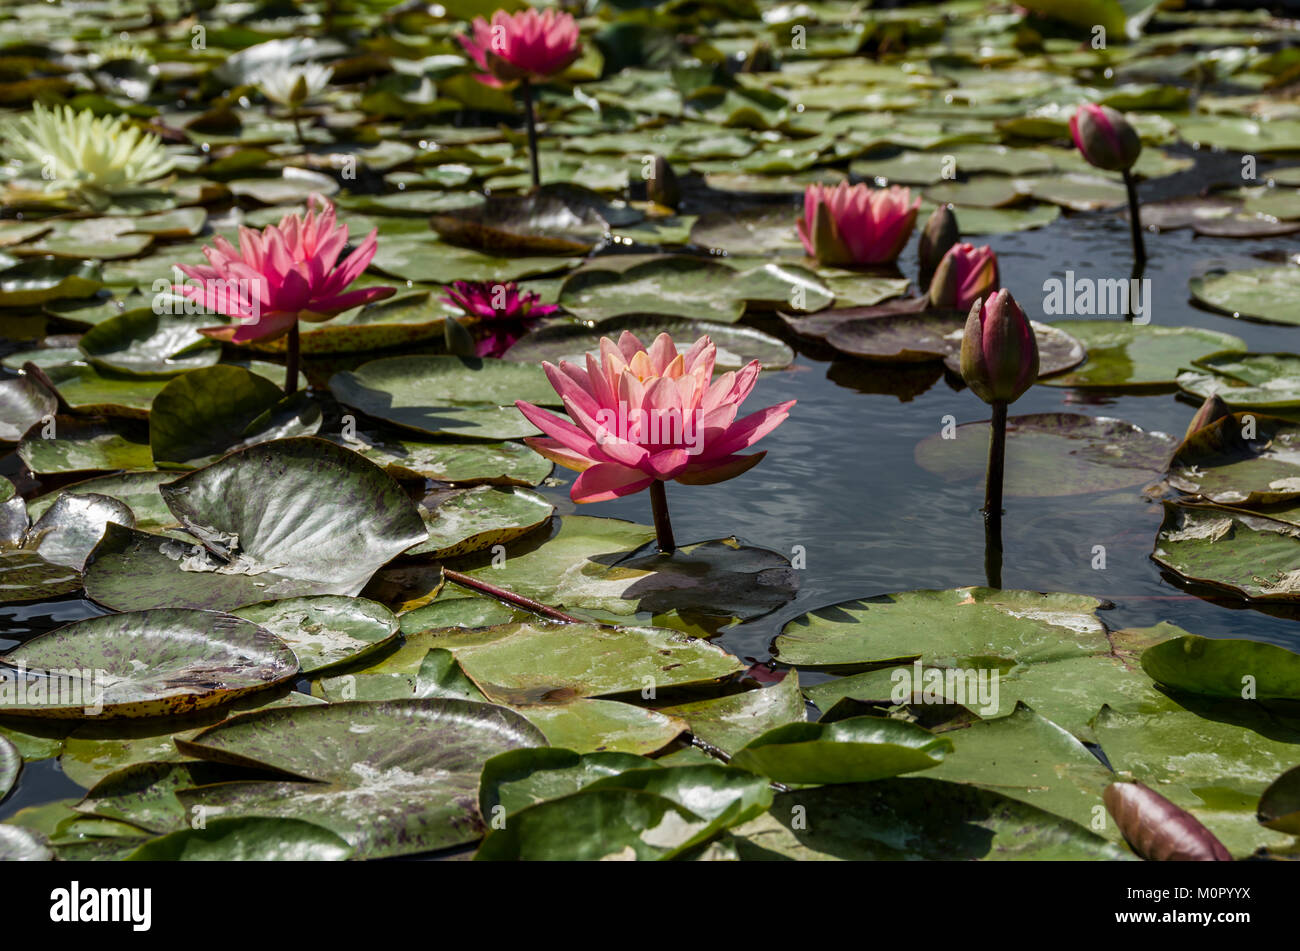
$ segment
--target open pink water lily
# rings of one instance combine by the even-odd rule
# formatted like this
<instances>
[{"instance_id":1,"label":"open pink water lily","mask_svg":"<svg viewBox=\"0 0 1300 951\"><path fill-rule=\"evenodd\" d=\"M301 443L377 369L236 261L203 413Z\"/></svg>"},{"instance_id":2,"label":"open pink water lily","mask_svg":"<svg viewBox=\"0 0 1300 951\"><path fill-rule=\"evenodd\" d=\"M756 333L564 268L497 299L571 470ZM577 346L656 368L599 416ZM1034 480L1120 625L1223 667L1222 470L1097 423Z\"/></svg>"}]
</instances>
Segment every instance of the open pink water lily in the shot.
<instances>
[{"instance_id":1,"label":"open pink water lily","mask_svg":"<svg viewBox=\"0 0 1300 951\"><path fill-rule=\"evenodd\" d=\"M798 221L798 233L808 254L823 264L839 266L888 263L897 259L913 231L921 199L913 201L909 188L894 186L884 189L873 189L864 184L852 185L841 183L833 187L816 184L810 185L806 191L802 218Z\"/></svg>"},{"instance_id":2,"label":"open pink water lily","mask_svg":"<svg viewBox=\"0 0 1300 951\"><path fill-rule=\"evenodd\" d=\"M516 282L475 282L457 281L445 289L448 296L441 299L446 303L459 308L467 314L492 323L486 326L487 335L476 342L476 355L482 357L499 357L542 318L557 312L559 306L541 304L539 295L534 292L521 292Z\"/></svg>"},{"instance_id":3,"label":"open pink water lily","mask_svg":"<svg viewBox=\"0 0 1300 951\"><path fill-rule=\"evenodd\" d=\"M717 348L708 336L701 337L684 353L679 353L670 335L660 334L648 349L631 332L624 331L616 345L610 338L601 338L599 356L587 354L585 368L561 360L559 367L544 362L543 367L569 415L570 421L523 401L515 403L522 413L547 436L525 439L529 446L559 465L581 472L571 488L571 498L579 503L604 501L638 492L658 481L674 480L686 484L712 484L731 479L757 464L766 453L738 454L784 422L795 401L787 401L736 420L737 410L753 389L761 368L758 360L712 380Z\"/></svg>"},{"instance_id":4,"label":"open pink water lily","mask_svg":"<svg viewBox=\"0 0 1300 951\"><path fill-rule=\"evenodd\" d=\"M975 300L990 295L999 288L999 273L996 255L988 244L978 248L969 243L957 243L950 248L939 263L929 289L929 300L932 307L964 311L969 311Z\"/></svg>"},{"instance_id":5,"label":"open pink water lily","mask_svg":"<svg viewBox=\"0 0 1300 951\"><path fill-rule=\"evenodd\" d=\"M472 22L473 36L459 36L458 40L467 53L484 73L477 78L486 84L498 86L505 82L523 79L540 82L564 70L576 60L581 52L578 26L572 15L549 9L542 11L528 9L512 15L500 9L494 13L490 23L481 16Z\"/></svg>"},{"instance_id":6,"label":"open pink water lily","mask_svg":"<svg viewBox=\"0 0 1300 951\"><path fill-rule=\"evenodd\" d=\"M173 286L174 291L201 304L206 310L233 318L234 324L199 329L209 337L237 343L277 338L287 332L300 320L321 322L349 309L393 295L393 287L369 287L348 292L347 288L360 276L377 252L377 230L341 262L337 261L348 240L348 226L336 226L335 206L312 195L306 215L291 214L260 232L241 226L238 249L221 236L202 249L211 266L176 265L192 282Z\"/></svg>"},{"instance_id":7,"label":"open pink water lily","mask_svg":"<svg viewBox=\"0 0 1300 951\"><path fill-rule=\"evenodd\" d=\"M1111 171L1125 171L1131 168L1139 156L1142 148L1141 140L1137 132L1121 113L1110 107L1084 102L1070 119L1069 126L1074 143L1086 160L1095 167Z\"/></svg>"}]
</instances>

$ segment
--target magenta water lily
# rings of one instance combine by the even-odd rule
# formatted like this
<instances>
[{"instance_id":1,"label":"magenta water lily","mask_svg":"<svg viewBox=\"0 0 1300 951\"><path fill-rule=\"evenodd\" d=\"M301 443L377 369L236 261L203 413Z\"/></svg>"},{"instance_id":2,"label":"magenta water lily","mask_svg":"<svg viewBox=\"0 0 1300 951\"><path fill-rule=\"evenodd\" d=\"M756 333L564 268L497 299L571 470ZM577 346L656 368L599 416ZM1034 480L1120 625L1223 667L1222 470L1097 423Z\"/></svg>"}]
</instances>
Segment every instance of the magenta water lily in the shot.
<instances>
[{"instance_id":1,"label":"magenta water lily","mask_svg":"<svg viewBox=\"0 0 1300 951\"><path fill-rule=\"evenodd\" d=\"M599 355L587 354L585 368L565 361L542 365L569 415L569 421L524 401L517 401L517 408L546 435L525 440L532 448L561 466L580 472L569 493L578 504L604 501L650 489L660 550L671 552L675 547L663 485L670 480L689 485L714 484L734 478L756 465L766 453L742 454L745 450L787 419L793 400L771 406L736 421L737 412L754 388L762 366L757 360L713 379L717 348L706 334L681 354L669 334L660 334L648 349L633 333L624 330L617 343L607 337L601 338Z\"/></svg>"},{"instance_id":2,"label":"magenta water lily","mask_svg":"<svg viewBox=\"0 0 1300 951\"><path fill-rule=\"evenodd\" d=\"M486 332L476 343L476 355L482 357L499 357L542 319L558 311L558 306L542 304L538 293L521 291L515 282L479 282L457 281L445 289L447 295L443 301L484 322L482 330Z\"/></svg>"},{"instance_id":3,"label":"magenta water lily","mask_svg":"<svg viewBox=\"0 0 1300 951\"><path fill-rule=\"evenodd\" d=\"M929 301L932 307L968 312L975 302L996 292L1000 285L997 258L989 244L978 248L968 242L952 245L941 260L930 284Z\"/></svg>"}]
</instances>

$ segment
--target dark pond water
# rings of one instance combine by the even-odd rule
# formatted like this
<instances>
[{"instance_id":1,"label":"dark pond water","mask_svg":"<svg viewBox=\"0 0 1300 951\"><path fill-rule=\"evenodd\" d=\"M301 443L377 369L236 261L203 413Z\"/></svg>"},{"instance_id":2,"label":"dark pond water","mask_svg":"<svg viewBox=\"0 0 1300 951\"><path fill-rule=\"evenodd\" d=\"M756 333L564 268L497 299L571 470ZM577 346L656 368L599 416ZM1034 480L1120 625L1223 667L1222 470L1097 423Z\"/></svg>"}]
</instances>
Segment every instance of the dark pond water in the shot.
<instances>
[{"instance_id":1,"label":"dark pond water","mask_svg":"<svg viewBox=\"0 0 1300 951\"><path fill-rule=\"evenodd\" d=\"M750 543L790 554L799 545L807 552L797 599L773 615L726 630L718 642L744 659L767 660L771 640L789 618L836 601L914 588L941 588L984 583L982 497L977 481L948 483L914 463L916 443L938 432L947 414L962 422L987 419L986 407L969 392L956 390L935 370L907 375L907 395L895 395L880 368L848 360L827 361L802 353L790 370L765 374L746 407L750 411L787 399L799 400L788 421L762 441L768 458L740 479L713 487L670 486L669 497L677 539L682 544L733 534ZM1046 499L1006 499L1004 587L1085 593L1114 602L1103 615L1112 628L1172 621L1194 634L1261 639L1300 650L1300 613L1270 609L1270 614L1204 591L1194 595L1167 580L1149 558L1162 508L1135 488ZM1236 334L1254 351L1294 350L1300 330L1249 323L1198 310L1189 302L1188 280L1212 265L1258 266L1258 255L1281 256L1295 251L1290 239L1237 240L1201 238L1182 230L1147 236L1154 325L1206 327ZM1042 282L1071 268L1079 277L1128 277L1131 259L1127 223L1118 213L1066 215L1046 229L987 238L998 254L1004 282L1033 319L1044 319ZM1150 429L1181 436L1196 407L1171 395L1100 396L1038 385L1013 406L1013 414L1056 411L1118 417ZM68 621L103 612L92 604L75 601L0 609L0 650ZM52 760L28 765L16 792L0 807L0 819L30 804L81 794ZM1188 193L1241 167L1234 156L1203 155L1191 189L1182 178L1159 183L1143 197ZM651 521L647 494L581 507L582 513ZM555 471L564 486L546 489L562 515L575 509L567 494L571 472ZM1106 548L1106 569L1091 567L1096 544ZM910 256L900 263L904 273L914 274L915 262Z\"/></svg>"}]
</instances>

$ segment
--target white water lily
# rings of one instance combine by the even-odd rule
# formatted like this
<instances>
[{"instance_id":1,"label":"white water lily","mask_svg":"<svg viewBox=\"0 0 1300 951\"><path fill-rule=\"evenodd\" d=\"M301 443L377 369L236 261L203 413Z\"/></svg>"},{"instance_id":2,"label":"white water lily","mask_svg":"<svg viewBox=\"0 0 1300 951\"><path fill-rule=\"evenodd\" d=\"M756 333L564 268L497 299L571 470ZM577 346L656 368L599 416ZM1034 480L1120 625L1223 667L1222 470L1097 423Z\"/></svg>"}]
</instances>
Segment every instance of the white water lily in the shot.
<instances>
[{"instance_id":1,"label":"white water lily","mask_svg":"<svg viewBox=\"0 0 1300 951\"><path fill-rule=\"evenodd\" d=\"M73 192L92 204L103 204L105 195L135 188L166 175L174 166L174 159L167 154L159 138L127 123L124 117L96 117L89 111L78 112L67 106L57 106L50 110L35 103L32 113L9 123L4 130L4 151L7 157L30 167L43 182L46 192Z\"/></svg>"},{"instance_id":2,"label":"white water lily","mask_svg":"<svg viewBox=\"0 0 1300 951\"><path fill-rule=\"evenodd\" d=\"M268 64L257 71L252 80L267 98L285 107L297 107L321 93L333 77L333 69L315 64L292 64L282 61Z\"/></svg>"}]
</instances>

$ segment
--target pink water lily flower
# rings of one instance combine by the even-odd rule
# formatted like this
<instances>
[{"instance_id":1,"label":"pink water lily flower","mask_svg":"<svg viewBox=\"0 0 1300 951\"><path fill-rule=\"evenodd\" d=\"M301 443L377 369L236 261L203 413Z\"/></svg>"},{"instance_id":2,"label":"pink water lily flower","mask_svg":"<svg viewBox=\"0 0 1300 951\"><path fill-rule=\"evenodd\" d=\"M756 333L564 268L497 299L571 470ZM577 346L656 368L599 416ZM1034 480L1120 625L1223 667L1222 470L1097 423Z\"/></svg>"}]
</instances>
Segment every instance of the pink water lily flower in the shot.
<instances>
[{"instance_id":1,"label":"pink water lily flower","mask_svg":"<svg viewBox=\"0 0 1300 951\"><path fill-rule=\"evenodd\" d=\"M579 29L573 16L550 9L542 11L528 9L512 15L500 9L494 13L490 23L481 16L472 22L473 36L458 36L459 43L485 74L478 77L484 84L499 86L504 82L523 79L539 82L561 72L580 56Z\"/></svg>"},{"instance_id":2,"label":"pink water lily flower","mask_svg":"<svg viewBox=\"0 0 1300 951\"><path fill-rule=\"evenodd\" d=\"M321 322L349 309L393 295L393 287L369 287L348 292L347 288L361 275L377 252L377 228L342 262L337 261L348 241L348 226L336 226L334 206L312 195L306 215L291 214L260 232L241 226L238 249L221 236L202 249L211 266L177 266L192 281L172 287L178 293L201 304L205 310L230 316L236 323L199 330L210 337L237 343L273 339L288 332L300 320Z\"/></svg>"},{"instance_id":3,"label":"pink water lily flower","mask_svg":"<svg viewBox=\"0 0 1300 951\"><path fill-rule=\"evenodd\" d=\"M467 314L491 322L486 328L488 334L476 343L476 355L482 357L499 357L504 353L541 319L558 311L558 306L541 304L539 295L534 292L521 292L516 282L477 282L457 281L445 289L448 296L441 299L446 303L459 308Z\"/></svg>"},{"instance_id":4,"label":"pink water lily flower","mask_svg":"<svg viewBox=\"0 0 1300 951\"><path fill-rule=\"evenodd\" d=\"M795 400L787 401L736 420L737 410L753 389L761 368L757 360L712 380L717 348L707 335L698 339L686 353L679 353L670 335L660 334L648 349L631 332L624 331L617 343L602 337L598 356L587 354L585 368L561 360L559 367L544 362L543 367L570 417L569 421L521 400L516 407L547 436L525 439L528 445L557 464L581 472L571 488L571 498L578 503L605 501L634 493L668 480L694 485L718 483L739 475L758 463L765 453L739 454L783 422Z\"/></svg>"},{"instance_id":5,"label":"pink water lily flower","mask_svg":"<svg viewBox=\"0 0 1300 951\"><path fill-rule=\"evenodd\" d=\"M897 259L913 231L921 199L913 201L909 188L894 186L884 189L874 189L864 184L852 185L841 183L833 187L816 184L810 185L806 191L802 218L798 222L798 233L809 256L823 264L842 266L889 263Z\"/></svg>"},{"instance_id":6,"label":"pink water lily flower","mask_svg":"<svg viewBox=\"0 0 1300 951\"><path fill-rule=\"evenodd\" d=\"M934 307L968 312L975 300L989 296L1000 287L997 257L988 244L978 248L969 243L959 243L952 246L941 260L934 274L929 290L929 303Z\"/></svg>"}]
</instances>

